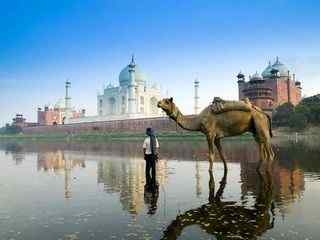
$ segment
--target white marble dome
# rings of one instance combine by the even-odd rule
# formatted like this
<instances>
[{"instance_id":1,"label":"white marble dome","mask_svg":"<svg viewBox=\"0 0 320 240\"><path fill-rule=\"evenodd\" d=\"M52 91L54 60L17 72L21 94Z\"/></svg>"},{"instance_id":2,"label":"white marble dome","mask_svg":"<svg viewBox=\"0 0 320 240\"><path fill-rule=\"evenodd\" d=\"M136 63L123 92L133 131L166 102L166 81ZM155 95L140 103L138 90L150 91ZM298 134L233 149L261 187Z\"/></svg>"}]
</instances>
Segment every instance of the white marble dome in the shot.
<instances>
[{"instance_id":1,"label":"white marble dome","mask_svg":"<svg viewBox=\"0 0 320 240\"><path fill-rule=\"evenodd\" d=\"M139 66L134 63L134 59L132 59L131 63L124 68L120 73L119 76L119 80L120 86L127 85L128 85L130 80L130 77L129 70L131 64L135 71L135 80L137 84L144 84L146 81L146 75L140 70Z\"/></svg>"}]
</instances>

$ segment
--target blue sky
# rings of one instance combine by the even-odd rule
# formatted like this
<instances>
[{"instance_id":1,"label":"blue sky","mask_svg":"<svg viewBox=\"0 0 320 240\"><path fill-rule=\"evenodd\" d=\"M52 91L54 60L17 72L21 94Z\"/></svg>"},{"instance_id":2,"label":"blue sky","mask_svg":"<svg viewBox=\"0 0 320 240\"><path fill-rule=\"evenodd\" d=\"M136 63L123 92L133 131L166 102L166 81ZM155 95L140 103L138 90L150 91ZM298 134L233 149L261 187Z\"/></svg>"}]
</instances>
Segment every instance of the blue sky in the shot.
<instances>
[{"instance_id":1,"label":"blue sky","mask_svg":"<svg viewBox=\"0 0 320 240\"><path fill-rule=\"evenodd\" d=\"M175 0L148 1L96 0L59 1L39 0L19 1L0 1L0 126L11 120L15 113L23 113L29 121L36 121L36 108L48 103L53 104L64 95L64 82L68 77L72 83L71 93L73 104L76 108L86 108L89 115L96 115L96 92L110 82L117 85L119 72L129 62L132 52L136 57L136 61L152 81L161 84L164 93L168 91L172 95L183 112L191 114L193 107L193 79L198 76L200 83L200 99L201 107L205 107L215 95L230 99L238 99L235 75L241 70L247 75L264 69L269 61L278 56L302 82L303 94L308 96L320 92L320 47L319 16L320 5L319 1L271 0L267 1L237 0L214 1L210 0L181 1Z\"/></svg>"}]
</instances>

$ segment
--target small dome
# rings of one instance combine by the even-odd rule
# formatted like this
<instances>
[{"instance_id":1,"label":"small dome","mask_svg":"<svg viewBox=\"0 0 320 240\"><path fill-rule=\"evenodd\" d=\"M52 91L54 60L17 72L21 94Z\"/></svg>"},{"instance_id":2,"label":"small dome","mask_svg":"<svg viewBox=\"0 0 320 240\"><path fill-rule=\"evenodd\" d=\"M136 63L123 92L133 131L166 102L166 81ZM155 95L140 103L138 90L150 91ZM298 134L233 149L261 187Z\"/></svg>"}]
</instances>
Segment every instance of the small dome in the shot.
<instances>
[{"instance_id":1,"label":"small dome","mask_svg":"<svg viewBox=\"0 0 320 240\"><path fill-rule=\"evenodd\" d=\"M109 83L107 86L107 88L113 88L114 86L113 87L112 83Z\"/></svg>"},{"instance_id":2,"label":"small dome","mask_svg":"<svg viewBox=\"0 0 320 240\"><path fill-rule=\"evenodd\" d=\"M262 80L261 76L257 73L259 72L257 72L251 76L250 80Z\"/></svg>"},{"instance_id":3,"label":"small dome","mask_svg":"<svg viewBox=\"0 0 320 240\"><path fill-rule=\"evenodd\" d=\"M240 71L237 76L238 79L241 79L245 77L245 75Z\"/></svg>"},{"instance_id":4,"label":"small dome","mask_svg":"<svg viewBox=\"0 0 320 240\"><path fill-rule=\"evenodd\" d=\"M270 60L268 65L266 69L265 67L265 69L262 73L262 77L265 78L271 77L272 75L270 71L271 71L272 67Z\"/></svg>"},{"instance_id":5,"label":"small dome","mask_svg":"<svg viewBox=\"0 0 320 240\"><path fill-rule=\"evenodd\" d=\"M119 76L119 80L120 86L126 85L129 84L130 80L130 76L129 69L132 68L134 69L135 79L136 83L139 84L144 84L146 80L146 77L144 73L140 70L139 66L135 64L134 59L135 58L132 58L131 63L124 68L120 73Z\"/></svg>"},{"instance_id":6,"label":"small dome","mask_svg":"<svg viewBox=\"0 0 320 240\"><path fill-rule=\"evenodd\" d=\"M65 102L61 97L54 106L55 109L61 109L65 108Z\"/></svg>"}]
</instances>

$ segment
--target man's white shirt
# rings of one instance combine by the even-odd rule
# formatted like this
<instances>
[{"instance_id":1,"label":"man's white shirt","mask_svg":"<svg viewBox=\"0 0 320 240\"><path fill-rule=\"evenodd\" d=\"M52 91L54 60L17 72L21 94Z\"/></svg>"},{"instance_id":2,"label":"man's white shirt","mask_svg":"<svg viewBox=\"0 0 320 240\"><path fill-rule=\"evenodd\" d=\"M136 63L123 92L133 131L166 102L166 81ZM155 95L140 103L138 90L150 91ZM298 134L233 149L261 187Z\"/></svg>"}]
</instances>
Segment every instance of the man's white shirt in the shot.
<instances>
[{"instance_id":1,"label":"man's white shirt","mask_svg":"<svg viewBox=\"0 0 320 240\"><path fill-rule=\"evenodd\" d=\"M146 149L145 154L152 154L151 150L150 141L150 137L146 137L143 144L143 148ZM159 144L157 138L156 139L156 148L159 148Z\"/></svg>"}]
</instances>

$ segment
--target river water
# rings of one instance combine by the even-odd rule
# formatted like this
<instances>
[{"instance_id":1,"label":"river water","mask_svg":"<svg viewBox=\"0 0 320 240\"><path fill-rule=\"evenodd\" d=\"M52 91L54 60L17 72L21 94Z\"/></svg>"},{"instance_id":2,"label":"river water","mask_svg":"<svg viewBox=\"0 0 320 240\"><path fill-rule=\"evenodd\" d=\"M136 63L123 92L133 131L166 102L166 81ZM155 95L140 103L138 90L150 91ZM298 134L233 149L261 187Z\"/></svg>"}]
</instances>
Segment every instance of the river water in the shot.
<instances>
[{"instance_id":1,"label":"river water","mask_svg":"<svg viewBox=\"0 0 320 240\"><path fill-rule=\"evenodd\" d=\"M0 239L22 239L26 240L45 239L175 239L320 239L320 143L314 140L294 142L284 141L275 143L278 160L274 162L272 175L264 174L260 176L255 171L258 160L258 152L254 142L249 140L239 141L232 140L222 143L227 157L229 170L227 176L223 176L223 166L218 158L214 164L213 174L208 173L207 150L205 142L180 141L160 142L161 148L160 159L157 164L157 177L158 187L152 189L145 187L144 163L140 142L72 143L24 143L0 142Z\"/></svg>"}]
</instances>

